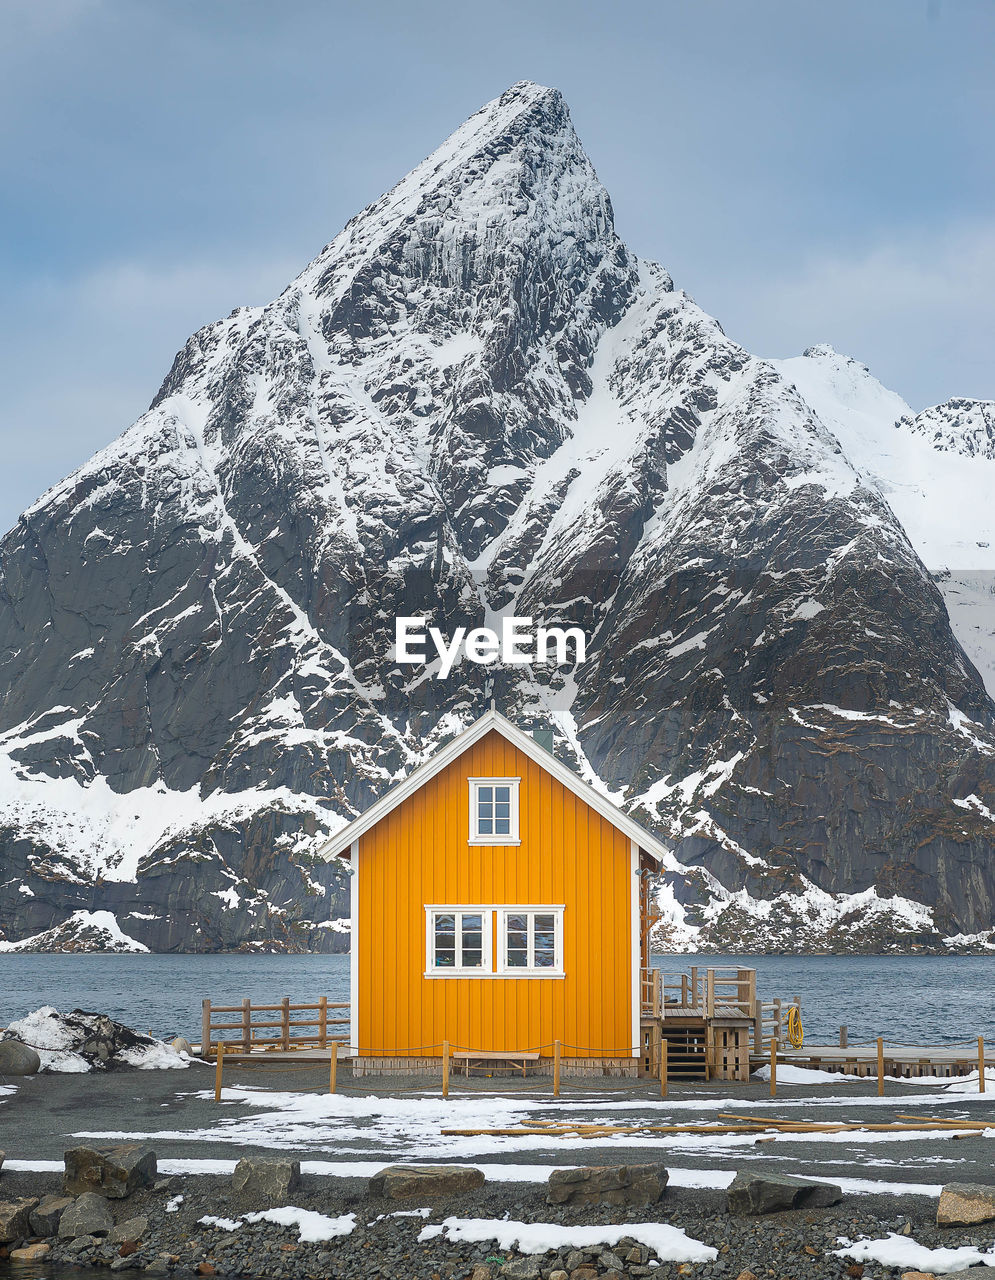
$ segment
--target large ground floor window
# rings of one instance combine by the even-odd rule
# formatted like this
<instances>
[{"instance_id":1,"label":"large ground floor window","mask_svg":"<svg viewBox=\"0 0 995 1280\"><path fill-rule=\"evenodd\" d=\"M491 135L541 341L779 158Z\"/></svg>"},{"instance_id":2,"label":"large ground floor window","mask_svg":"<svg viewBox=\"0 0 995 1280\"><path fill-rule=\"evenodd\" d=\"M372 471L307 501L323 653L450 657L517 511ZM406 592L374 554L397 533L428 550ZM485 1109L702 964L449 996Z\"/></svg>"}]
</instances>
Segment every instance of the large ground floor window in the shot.
<instances>
[{"instance_id":1,"label":"large ground floor window","mask_svg":"<svg viewBox=\"0 0 995 1280\"><path fill-rule=\"evenodd\" d=\"M426 977L563 977L563 906L530 905L509 906L479 905L434 905L426 907Z\"/></svg>"}]
</instances>

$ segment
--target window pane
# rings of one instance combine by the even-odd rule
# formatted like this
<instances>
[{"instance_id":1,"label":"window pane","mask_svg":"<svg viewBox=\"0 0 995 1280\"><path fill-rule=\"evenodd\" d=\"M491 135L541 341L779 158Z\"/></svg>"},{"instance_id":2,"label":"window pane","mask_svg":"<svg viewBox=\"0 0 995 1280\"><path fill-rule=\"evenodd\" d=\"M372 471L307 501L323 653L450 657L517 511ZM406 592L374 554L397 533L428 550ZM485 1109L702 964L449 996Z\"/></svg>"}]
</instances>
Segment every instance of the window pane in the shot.
<instances>
[{"instance_id":1,"label":"window pane","mask_svg":"<svg viewBox=\"0 0 995 1280\"><path fill-rule=\"evenodd\" d=\"M528 926L528 918L526 914L522 913L509 914L506 918L507 926L508 931L526 931Z\"/></svg>"},{"instance_id":2,"label":"window pane","mask_svg":"<svg viewBox=\"0 0 995 1280\"><path fill-rule=\"evenodd\" d=\"M478 800L481 804L485 803L490 804L493 799L494 788L490 786L482 786L478 787Z\"/></svg>"},{"instance_id":3,"label":"window pane","mask_svg":"<svg viewBox=\"0 0 995 1280\"><path fill-rule=\"evenodd\" d=\"M495 799L499 804L509 805L510 801L511 788L508 785L494 787Z\"/></svg>"},{"instance_id":4,"label":"window pane","mask_svg":"<svg viewBox=\"0 0 995 1280\"><path fill-rule=\"evenodd\" d=\"M527 968L527 950L523 949L514 949L509 946L508 953L508 963L509 967L518 967Z\"/></svg>"},{"instance_id":5,"label":"window pane","mask_svg":"<svg viewBox=\"0 0 995 1280\"><path fill-rule=\"evenodd\" d=\"M555 951L553 934L548 935L536 933L534 944L534 963L536 968L554 967Z\"/></svg>"},{"instance_id":6,"label":"window pane","mask_svg":"<svg viewBox=\"0 0 995 1280\"><path fill-rule=\"evenodd\" d=\"M494 828L494 833L501 835L510 835L510 819L499 817L495 819Z\"/></svg>"},{"instance_id":7,"label":"window pane","mask_svg":"<svg viewBox=\"0 0 995 1280\"><path fill-rule=\"evenodd\" d=\"M435 918L435 967L453 968L456 964L455 927L456 919L454 913L436 913Z\"/></svg>"},{"instance_id":8,"label":"window pane","mask_svg":"<svg viewBox=\"0 0 995 1280\"><path fill-rule=\"evenodd\" d=\"M535 926L536 931L551 932L554 930L555 918L553 914L549 913L539 913L534 916Z\"/></svg>"},{"instance_id":9,"label":"window pane","mask_svg":"<svg viewBox=\"0 0 995 1280\"><path fill-rule=\"evenodd\" d=\"M482 967L482 952L478 949L468 949L464 947L462 955L462 968L469 968Z\"/></svg>"},{"instance_id":10,"label":"window pane","mask_svg":"<svg viewBox=\"0 0 995 1280\"><path fill-rule=\"evenodd\" d=\"M495 803L495 816L508 818L510 815L510 804L506 802L501 802L499 801Z\"/></svg>"},{"instance_id":11,"label":"window pane","mask_svg":"<svg viewBox=\"0 0 995 1280\"><path fill-rule=\"evenodd\" d=\"M477 830L479 835L486 835L493 834L493 825L492 821L489 817L478 819L478 826Z\"/></svg>"}]
</instances>

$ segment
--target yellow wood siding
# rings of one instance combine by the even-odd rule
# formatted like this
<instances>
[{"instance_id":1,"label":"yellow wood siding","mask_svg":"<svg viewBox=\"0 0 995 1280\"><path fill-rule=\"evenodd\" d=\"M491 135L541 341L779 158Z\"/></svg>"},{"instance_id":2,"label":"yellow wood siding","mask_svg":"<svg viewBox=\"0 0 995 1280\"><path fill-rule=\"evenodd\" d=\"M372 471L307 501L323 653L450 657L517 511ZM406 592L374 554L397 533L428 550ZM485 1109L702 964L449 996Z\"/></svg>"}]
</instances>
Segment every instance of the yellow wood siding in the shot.
<instances>
[{"instance_id":1,"label":"yellow wood siding","mask_svg":"<svg viewBox=\"0 0 995 1280\"><path fill-rule=\"evenodd\" d=\"M360 838L355 886L358 891L358 991L352 993L357 1004L359 1052L379 1056L424 1056L439 1053L442 1040L472 1050L521 1051L539 1048L548 1056L554 1038L563 1041L565 1056L629 1056L632 1048L632 871L629 839L499 734L491 731ZM563 905L563 978L426 978L426 905ZM469 777L520 777L520 846L469 845ZM498 937L492 937L493 956L498 957Z\"/></svg>"}]
</instances>

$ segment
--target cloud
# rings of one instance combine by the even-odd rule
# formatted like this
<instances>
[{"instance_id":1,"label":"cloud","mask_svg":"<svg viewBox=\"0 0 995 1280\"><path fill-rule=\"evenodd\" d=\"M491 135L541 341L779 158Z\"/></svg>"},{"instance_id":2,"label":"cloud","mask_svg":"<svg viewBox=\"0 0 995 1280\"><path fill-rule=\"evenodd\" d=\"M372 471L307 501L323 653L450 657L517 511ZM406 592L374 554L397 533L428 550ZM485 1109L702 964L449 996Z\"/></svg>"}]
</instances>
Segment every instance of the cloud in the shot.
<instances>
[{"instance_id":1,"label":"cloud","mask_svg":"<svg viewBox=\"0 0 995 1280\"><path fill-rule=\"evenodd\" d=\"M922 231L898 235L849 255L841 253L811 257L796 274L752 281L722 318L731 334L762 355L797 355L806 346L825 341L869 365L876 376L918 408L958 395L995 398L995 373L991 336L995 331L995 223L971 223L932 233Z\"/></svg>"}]
</instances>

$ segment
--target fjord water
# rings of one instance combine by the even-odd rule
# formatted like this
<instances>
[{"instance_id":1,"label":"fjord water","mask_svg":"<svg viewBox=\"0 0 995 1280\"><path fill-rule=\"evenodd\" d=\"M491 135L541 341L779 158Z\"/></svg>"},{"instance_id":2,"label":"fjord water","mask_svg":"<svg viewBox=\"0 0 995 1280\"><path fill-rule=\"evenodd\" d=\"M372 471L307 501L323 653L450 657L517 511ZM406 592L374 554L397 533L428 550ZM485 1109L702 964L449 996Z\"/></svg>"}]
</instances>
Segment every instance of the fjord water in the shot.
<instances>
[{"instance_id":1,"label":"fjord water","mask_svg":"<svg viewBox=\"0 0 995 1280\"><path fill-rule=\"evenodd\" d=\"M198 1041L202 1000L209 997L217 1005L236 1004L246 995L255 1003L273 1003L288 995L293 1002L311 1002L324 994L333 1004L349 1000L349 955L250 955L234 953L213 955L9 954L0 957L0 1026L46 1004L102 1012L142 1032L169 1038L179 1033ZM763 998L801 999L806 1038L811 1042L837 1042L840 1024L847 1024L851 1044L881 1035L905 1043L951 1043L980 1035L995 1039L991 994L995 985L995 957L927 956L665 956L654 956L654 964L667 972L679 972L694 963L701 966L737 964L758 969L758 986Z\"/></svg>"}]
</instances>

